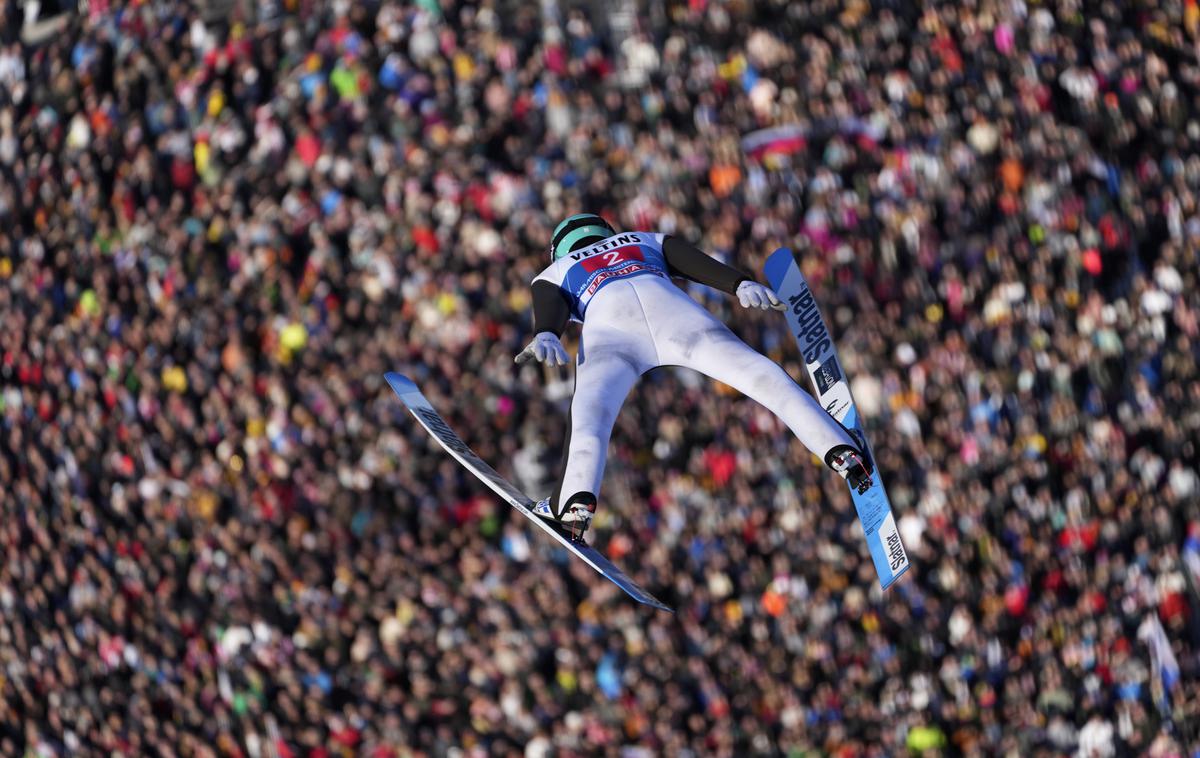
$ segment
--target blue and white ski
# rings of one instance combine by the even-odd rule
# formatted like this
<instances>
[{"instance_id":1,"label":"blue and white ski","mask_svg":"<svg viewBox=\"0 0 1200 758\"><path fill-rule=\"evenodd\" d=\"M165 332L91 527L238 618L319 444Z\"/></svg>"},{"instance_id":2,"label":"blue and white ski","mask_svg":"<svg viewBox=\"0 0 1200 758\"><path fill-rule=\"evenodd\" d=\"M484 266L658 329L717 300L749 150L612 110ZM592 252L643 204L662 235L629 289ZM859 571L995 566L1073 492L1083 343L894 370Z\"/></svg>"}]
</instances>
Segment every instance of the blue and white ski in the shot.
<instances>
[{"instance_id":1,"label":"blue and white ski","mask_svg":"<svg viewBox=\"0 0 1200 758\"><path fill-rule=\"evenodd\" d=\"M519 512L556 540L562 546L579 558L638 602L669 612L674 611L637 584L597 550L580 539L573 539L546 520L534 514L532 500L497 473L492 467L476 455L449 426L410 379L395 372L389 372L384 376L392 388L419 422L448 453Z\"/></svg>"},{"instance_id":2,"label":"blue and white ski","mask_svg":"<svg viewBox=\"0 0 1200 758\"><path fill-rule=\"evenodd\" d=\"M839 361L833 339L824 321L811 291L789 249L781 247L769 257L764 267L765 277L787 307L785 311L790 329L796 340L821 405L856 437L870 454L861 419L851 394L848 381ZM861 495L851 487L851 493L882 588L886 589L910 566L879 471L875 471L871 488Z\"/></svg>"}]
</instances>

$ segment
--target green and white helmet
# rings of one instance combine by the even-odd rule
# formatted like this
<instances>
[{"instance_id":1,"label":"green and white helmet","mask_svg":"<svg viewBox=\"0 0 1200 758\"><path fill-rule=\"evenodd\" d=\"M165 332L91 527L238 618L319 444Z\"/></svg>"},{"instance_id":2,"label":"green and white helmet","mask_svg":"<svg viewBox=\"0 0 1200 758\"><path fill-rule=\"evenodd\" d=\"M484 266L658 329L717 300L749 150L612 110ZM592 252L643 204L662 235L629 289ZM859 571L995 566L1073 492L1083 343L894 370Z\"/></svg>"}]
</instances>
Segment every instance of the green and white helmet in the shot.
<instances>
[{"instance_id":1,"label":"green and white helmet","mask_svg":"<svg viewBox=\"0 0 1200 758\"><path fill-rule=\"evenodd\" d=\"M550 247L551 260L555 261L575 250L595 243L615 234L613 227L600 215L589 213L580 213L569 217L561 222L554 230Z\"/></svg>"}]
</instances>

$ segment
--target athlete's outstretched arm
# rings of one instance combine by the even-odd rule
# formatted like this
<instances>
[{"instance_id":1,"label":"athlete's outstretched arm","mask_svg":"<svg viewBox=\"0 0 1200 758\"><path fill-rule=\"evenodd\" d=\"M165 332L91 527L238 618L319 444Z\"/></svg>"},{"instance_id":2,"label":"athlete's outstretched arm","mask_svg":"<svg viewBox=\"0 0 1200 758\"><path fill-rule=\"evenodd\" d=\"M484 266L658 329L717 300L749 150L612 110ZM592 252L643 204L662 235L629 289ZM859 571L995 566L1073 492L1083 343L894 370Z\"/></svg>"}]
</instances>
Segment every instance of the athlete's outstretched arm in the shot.
<instances>
[{"instance_id":1,"label":"athlete's outstretched arm","mask_svg":"<svg viewBox=\"0 0 1200 758\"><path fill-rule=\"evenodd\" d=\"M663 242L663 253L671 273L737 296L743 307L774 308L783 307L774 292L733 268L721 262L677 237L666 237Z\"/></svg>"},{"instance_id":2,"label":"athlete's outstretched arm","mask_svg":"<svg viewBox=\"0 0 1200 758\"><path fill-rule=\"evenodd\" d=\"M559 338L570 320L570 306L560 287L547 281L535 281L531 288L534 316L533 323L535 338L513 359L519 364L534 360L552 365L566 365L570 359Z\"/></svg>"},{"instance_id":3,"label":"athlete's outstretched arm","mask_svg":"<svg viewBox=\"0 0 1200 758\"><path fill-rule=\"evenodd\" d=\"M566 297L560 287L548 281L541 280L533 283L531 290L533 305L533 325L534 333L550 332L557 336L561 336L570 320L570 307Z\"/></svg>"},{"instance_id":4,"label":"athlete's outstretched arm","mask_svg":"<svg viewBox=\"0 0 1200 758\"><path fill-rule=\"evenodd\" d=\"M671 273L733 295L742 281L751 280L748 276L714 258L680 238L669 236L663 240L663 253Z\"/></svg>"}]
</instances>

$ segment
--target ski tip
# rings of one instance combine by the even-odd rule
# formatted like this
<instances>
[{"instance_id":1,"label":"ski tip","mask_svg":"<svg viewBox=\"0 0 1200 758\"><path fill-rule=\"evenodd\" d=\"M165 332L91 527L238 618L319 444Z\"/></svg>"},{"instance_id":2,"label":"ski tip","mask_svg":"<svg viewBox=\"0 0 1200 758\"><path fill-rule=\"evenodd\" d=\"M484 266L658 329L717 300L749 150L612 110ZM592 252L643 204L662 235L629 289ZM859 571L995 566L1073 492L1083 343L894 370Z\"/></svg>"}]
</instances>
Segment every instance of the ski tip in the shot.
<instances>
[{"instance_id":1,"label":"ski tip","mask_svg":"<svg viewBox=\"0 0 1200 758\"><path fill-rule=\"evenodd\" d=\"M639 603L674 614L674 609L659 600L639 585L635 583L618 570L607 575L609 579L630 597Z\"/></svg>"},{"instance_id":2,"label":"ski tip","mask_svg":"<svg viewBox=\"0 0 1200 758\"><path fill-rule=\"evenodd\" d=\"M663 603L631 579L620 569L595 548L584 540L570 535L566 530L556 525L550 524L556 533L568 541L572 550L590 559L593 567L602 575L638 603L671 613L675 613L675 609Z\"/></svg>"},{"instance_id":3,"label":"ski tip","mask_svg":"<svg viewBox=\"0 0 1200 758\"><path fill-rule=\"evenodd\" d=\"M899 570L895 572L886 584L881 581L881 590L887 590L896 583L899 578L907 572L911 565L912 564L906 562Z\"/></svg>"},{"instance_id":4,"label":"ski tip","mask_svg":"<svg viewBox=\"0 0 1200 758\"><path fill-rule=\"evenodd\" d=\"M384 377L394 391L401 395L412 392L419 392L417 386L412 380L405 376L396 372L386 372Z\"/></svg>"},{"instance_id":5,"label":"ski tip","mask_svg":"<svg viewBox=\"0 0 1200 758\"><path fill-rule=\"evenodd\" d=\"M630 587L618 585L633 599L639 603L653 608L671 613L675 613L675 609L667 605L639 587Z\"/></svg>"},{"instance_id":6,"label":"ski tip","mask_svg":"<svg viewBox=\"0 0 1200 758\"><path fill-rule=\"evenodd\" d=\"M768 258L764 266L764 274L768 282L777 288L784 278L789 267L793 262L793 257L790 248L782 247L774 251Z\"/></svg>"}]
</instances>

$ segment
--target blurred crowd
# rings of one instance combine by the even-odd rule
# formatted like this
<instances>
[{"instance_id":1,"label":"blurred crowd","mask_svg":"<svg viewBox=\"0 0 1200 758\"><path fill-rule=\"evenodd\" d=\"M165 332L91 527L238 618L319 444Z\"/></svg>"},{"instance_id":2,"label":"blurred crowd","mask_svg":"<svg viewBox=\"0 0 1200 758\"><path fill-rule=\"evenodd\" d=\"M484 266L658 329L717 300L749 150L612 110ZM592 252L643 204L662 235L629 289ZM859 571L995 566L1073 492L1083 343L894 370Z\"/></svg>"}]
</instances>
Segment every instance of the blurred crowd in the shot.
<instances>
[{"instance_id":1,"label":"blurred crowd","mask_svg":"<svg viewBox=\"0 0 1200 758\"><path fill-rule=\"evenodd\" d=\"M54 34L29 35L38 3L0 2L0 756L561 756L1196 755L1200 747L1200 622L1193 565L1200 565L1200 67L1196 0L922 0L626 0L610 3L423 0L72 3ZM558 470L571 372L514 365L511 358L530 339L529 282L544 265L552 226L576 210L601 212L619 228L674 233L751 274L778 245L795 250L834 330L914 567L881 594L845 487L754 403L682 369L657 369L636 386L617 424L593 539L678 614L642 609L550 543L433 445L381 380L387 369L409 373L471 446L532 496L546 495ZM783 320L694 285L689 290L751 343L803 377ZM749 158L739 140L757 129L786 125L805 136L787 150ZM1146 641L1159 622L1180 675L1164 679Z\"/></svg>"}]
</instances>

